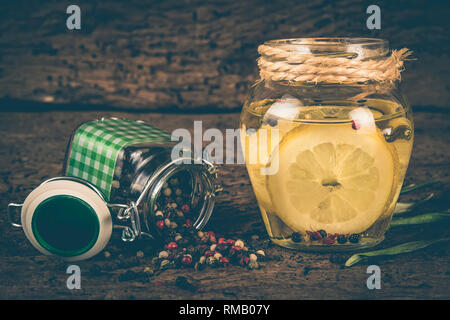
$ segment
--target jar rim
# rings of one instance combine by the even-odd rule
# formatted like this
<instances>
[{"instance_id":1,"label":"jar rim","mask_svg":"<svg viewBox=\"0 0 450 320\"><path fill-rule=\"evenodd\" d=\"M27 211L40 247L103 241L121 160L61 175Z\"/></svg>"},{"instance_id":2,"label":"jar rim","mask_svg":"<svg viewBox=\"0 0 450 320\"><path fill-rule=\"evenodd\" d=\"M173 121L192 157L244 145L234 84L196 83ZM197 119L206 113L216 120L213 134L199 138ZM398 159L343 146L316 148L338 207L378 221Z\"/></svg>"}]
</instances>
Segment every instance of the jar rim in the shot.
<instances>
[{"instance_id":1,"label":"jar rim","mask_svg":"<svg viewBox=\"0 0 450 320\"><path fill-rule=\"evenodd\" d=\"M383 39L379 38L359 37L313 37L309 38L294 38L278 39L270 40L263 43L267 45L273 46L286 44L301 45L314 45L321 46L340 45L347 44L345 45L353 44L351 45L371 46L375 45L384 46L388 46L388 40Z\"/></svg>"},{"instance_id":2,"label":"jar rim","mask_svg":"<svg viewBox=\"0 0 450 320\"><path fill-rule=\"evenodd\" d=\"M276 39L264 42L263 46L274 48L279 48L293 54L303 55L350 58L354 60L360 60L375 59L385 57L389 52L389 44L388 40L379 38L353 37L315 37L313 38L298 38Z\"/></svg>"}]
</instances>

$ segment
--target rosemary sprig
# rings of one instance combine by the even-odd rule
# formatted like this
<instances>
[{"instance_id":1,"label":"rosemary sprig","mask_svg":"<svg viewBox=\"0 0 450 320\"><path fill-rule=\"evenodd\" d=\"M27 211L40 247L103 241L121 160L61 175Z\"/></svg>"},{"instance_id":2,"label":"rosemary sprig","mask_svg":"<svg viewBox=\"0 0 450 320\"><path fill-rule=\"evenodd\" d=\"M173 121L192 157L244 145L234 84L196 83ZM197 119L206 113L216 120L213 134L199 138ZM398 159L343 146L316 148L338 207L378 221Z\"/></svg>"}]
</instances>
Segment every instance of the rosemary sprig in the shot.
<instances>
[{"instance_id":1,"label":"rosemary sprig","mask_svg":"<svg viewBox=\"0 0 450 320\"><path fill-rule=\"evenodd\" d=\"M394 214L400 214L411 211L417 207L425 203L431 199L434 195L432 192L431 194L430 194L424 198L417 201L409 202L397 202L396 206L394 210Z\"/></svg>"},{"instance_id":2,"label":"rosemary sprig","mask_svg":"<svg viewBox=\"0 0 450 320\"><path fill-rule=\"evenodd\" d=\"M450 222L450 210L446 210L448 211L440 212L428 213L411 217L394 217L390 223L390 227L395 227L409 225L414 225L427 223L446 222Z\"/></svg>"},{"instance_id":3,"label":"rosemary sprig","mask_svg":"<svg viewBox=\"0 0 450 320\"><path fill-rule=\"evenodd\" d=\"M415 184L411 184L407 186L402 187L400 194L405 194L434 184L440 183L440 181L436 179L434 179L417 185Z\"/></svg>"},{"instance_id":4,"label":"rosemary sprig","mask_svg":"<svg viewBox=\"0 0 450 320\"><path fill-rule=\"evenodd\" d=\"M443 242L450 241L450 238L443 238L439 239L427 240L410 242L399 245L389 248L352 255L346 262L345 265L346 267L350 267L362 261L371 257L375 257L395 255L416 251L427 247L431 245Z\"/></svg>"}]
</instances>

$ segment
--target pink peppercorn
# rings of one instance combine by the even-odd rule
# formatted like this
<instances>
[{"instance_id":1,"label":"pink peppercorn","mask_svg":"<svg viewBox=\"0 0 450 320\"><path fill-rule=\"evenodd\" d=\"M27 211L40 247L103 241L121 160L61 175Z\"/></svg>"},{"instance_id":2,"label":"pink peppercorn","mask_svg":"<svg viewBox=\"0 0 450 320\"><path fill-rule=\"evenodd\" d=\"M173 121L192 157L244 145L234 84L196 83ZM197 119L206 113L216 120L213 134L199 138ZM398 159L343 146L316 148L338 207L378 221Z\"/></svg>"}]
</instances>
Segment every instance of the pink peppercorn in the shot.
<instances>
[{"instance_id":1,"label":"pink peppercorn","mask_svg":"<svg viewBox=\"0 0 450 320\"><path fill-rule=\"evenodd\" d=\"M181 261L183 265L190 265L192 262L192 257L189 255L185 255L183 256Z\"/></svg>"},{"instance_id":2,"label":"pink peppercorn","mask_svg":"<svg viewBox=\"0 0 450 320\"><path fill-rule=\"evenodd\" d=\"M227 242L225 238L219 238L218 240L218 244L226 244Z\"/></svg>"},{"instance_id":3,"label":"pink peppercorn","mask_svg":"<svg viewBox=\"0 0 450 320\"><path fill-rule=\"evenodd\" d=\"M186 219L186 226L188 227L192 227L193 225L192 221L190 219Z\"/></svg>"},{"instance_id":4,"label":"pink peppercorn","mask_svg":"<svg viewBox=\"0 0 450 320\"><path fill-rule=\"evenodd\" d=\"M360 122L356 120L352 120L352 128L355 130L359 130L361 127L360 123L358 123Z\"/></svg>"},{"instance_id":5,"label":"pink peppercorn","mask_svg":"<svg viewBox=\"0 0 450 320\"><path fill-rule=\"evenodd\" d=\"M167 244L167 249L171 250L175 250L178 246L176 242L171 242Z\"/></svg>"},{"instance_id":6,"label":"pink peppercorn","mask_svg":"<svg viewBox=\"0 0 450 320\"><path fill-rule=\"evenodd\" d=\"M157 228L162 229L164 228L164 221L162 220L158 221L156 223Z\"/></svg>"},{"instance_id":7,"label":"pink peppercorn","mask_svg":"<svg viewBox=\"0 0 450 320\"><path fill-rule=\"evenodd\" d=\"M190 208L189 205L185 204L181 206L181 209L183 213L188 214L190 212Z\"/></svg>"}]
</instances>

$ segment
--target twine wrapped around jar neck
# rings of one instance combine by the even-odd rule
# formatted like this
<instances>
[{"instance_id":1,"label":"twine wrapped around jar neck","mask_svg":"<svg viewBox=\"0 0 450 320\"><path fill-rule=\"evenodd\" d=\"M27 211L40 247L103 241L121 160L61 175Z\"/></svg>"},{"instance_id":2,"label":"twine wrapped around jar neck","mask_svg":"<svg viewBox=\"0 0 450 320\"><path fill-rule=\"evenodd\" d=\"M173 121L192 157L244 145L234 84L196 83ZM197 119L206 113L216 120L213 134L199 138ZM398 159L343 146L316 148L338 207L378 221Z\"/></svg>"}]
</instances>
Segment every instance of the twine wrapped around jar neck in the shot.
<instances>
[{"instance_id":1,"label":"twine wrapped around jar neck","mask_svg":"<svg viewBox=\"0 0 450 320\"><path fill-rule=\"evenodd\" d=\"M260 69L260 77L263 79L277 81L290 81L308 83L362 83L374 81L377 82L392 82L397 80L401 80L401 73L404 69L403 65L406 58L412 54L410 50L406 48L398 50L393 50L390 56L364 59L353 59L357 54L352 55L351 53L344 57L329 55L317 55L309 53L298 53L290 47L278 46L274 46L263 44L258 47L258 51L261 56L258 60L258 65Z\"/></svg>"}]
</instances>

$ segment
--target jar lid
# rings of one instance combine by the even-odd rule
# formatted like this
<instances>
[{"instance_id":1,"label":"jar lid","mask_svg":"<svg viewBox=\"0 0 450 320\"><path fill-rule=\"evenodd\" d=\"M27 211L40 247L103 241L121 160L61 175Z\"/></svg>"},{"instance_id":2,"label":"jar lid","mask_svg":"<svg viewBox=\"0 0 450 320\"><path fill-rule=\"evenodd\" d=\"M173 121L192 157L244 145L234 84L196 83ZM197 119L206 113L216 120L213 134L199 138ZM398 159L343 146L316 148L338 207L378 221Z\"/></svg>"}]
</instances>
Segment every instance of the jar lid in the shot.
<instances>
[{"instance_id":1,"label":"jar lid","mask_svg":"<svg viewBox=\"0 0 450 320\"><path fill-rule=\"evenodd\" d=\"M109 241L112 231L112 219L109 209L100 192L94 187L83 180L66 177L62 177L47 180L31 192L25 200L22 208L21 221L25 234L31 243L41 252L48 255L58 255L69 261L83 260L92 257L101 251Z\"/></svg>"}]
</instances>

